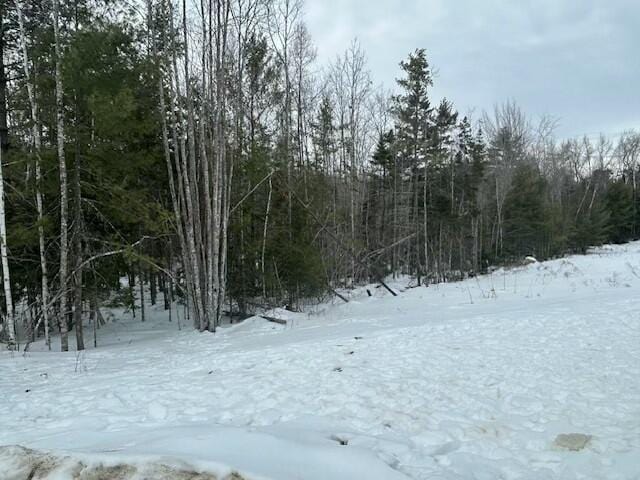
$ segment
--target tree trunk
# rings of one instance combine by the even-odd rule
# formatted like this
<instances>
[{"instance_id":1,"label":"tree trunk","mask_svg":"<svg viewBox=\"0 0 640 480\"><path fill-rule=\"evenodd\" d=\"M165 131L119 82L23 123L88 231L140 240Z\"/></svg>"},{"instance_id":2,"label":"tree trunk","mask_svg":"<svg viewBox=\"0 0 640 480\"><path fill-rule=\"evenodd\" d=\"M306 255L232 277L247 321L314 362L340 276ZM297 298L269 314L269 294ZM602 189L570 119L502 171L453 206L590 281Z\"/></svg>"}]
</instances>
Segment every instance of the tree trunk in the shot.
<instances>
[{"instance_id":1,"label":"tree trunk","mask_svg":"<svg viewBox=\"0 0 640 480\"><path fill-rule=\"evenodd\" d=\"M8 134L7 111L7 101L6 97L7 91L7 78L5 72L4 54L5 46L5 23L4 18L5 16L6 2L1 2L0 5L0 146L4 151L6 153L8 146Z\"/></svg>"},{"instance_id":2,"label":"tree trunk","mask_svg":"<svg viewBox=\"0 0 640 480\"><path fill-rule=\"evenodd\" d=\"M145 307L144 284L144 273L142 268L140 268L139 273L139 279L140 301L140 309L141 321L145 323Z\"/></svg>"},{"instance_id":3,"label":"tree trunk","mask_svg":"<svg viewBox=\"0 0 640 480\"><path fill-rule=\"evenodd\" d=\"M19 0L14 0L18 18L23 67L25 75L27 90L30 106L32 126L32 136L35 158L36 192L36 201L38 221L39 250L40 256L41 276L41 310L42 320L44 324L45 342L49 349L51 349L49 330L49 304L48 277L46 257L46 247L44 231L44 222L42 186L41 159L41 140L39 116L39 109L35 92L35 80L31 78L30 66L29 64L25 30L22 10Z\"/></svg>"},{"instance_id":4,"label":"tree trunk","mask_svg":"<svg viewBox=\"0 0 640 480\"><path fill-rule=\"evenodd\" d=\"M0 145L0 251L2 259L2 265L4 292L6 305L6 312L5 323L7 330L9 345L9 349L13 349L16 343L16 337L14 319L14 313L8 260L7 237L5 217L4 188L3 168L2 165L3 149Z\"/></svg>"},{"instance_id":5,"label":"tree trunk","mask_svg":"<svg viewBox=\"0 0 640 480\"><path fill-rule=\"evenodd\" d=\"M93 344L94 348L97 348L97 331L98 327L97 300L95 292L96 286L94 280L93 289L94 290L91 294L89 300L89 319L92 326L93 334Z\"/></svg>"},{"instance_id":6,"label":"tree trunk","mask_svg":"<svg viewBox=\"0 0 640 480\"><path fill-rule=\"evenodd\" d=\"M6 316L5 321L10 349L14 348L16 341L13 304L8 259L7 233L6 230L4 184L2 158L8 147L8 135L6 101L6 88L7 80L5 75L4 54L4 39L5 35L4 8L4 2L0 6L0 252L2 259L2 263L3 281L6 306Z\"/></svg>"},{"instance_id":7,"label":"tree trunk","mask_svg":"<svg viewBox=\"0 0 640 480\"><path fill-rule=\"evenodd\" d=\"M269 190L267 202L265 218L263 232L263 236L261 256L261 269L262 277L263 297L266 301L267 296L266 283L265 260L266 244L268 228L268 224L270 211L272 192L272 181L269 177Z\"/></svg>"},{"instance_id":8,"label":"tree trunk","mask_svg":"<svg viewBox=\"0 0 640 480\"><path fill-rule=\"evenodd\" d=\"M76 270L74 273L74 307L73 311L74 319L74 324L76 335L76 340L77 350L80 351L85 349L84 345L83 328L83 304L82 297L83 293L82 280L82 268L78 266L78 260L76 260ZM77 258L81 260L82 255L78 255Z\"/></svg>"},{"instance_id":9,"label":"tree trunk","mask_svg":"<svg viewBox=\"0 0 640 480\"><path fill-rule=\"evenodd\" d=\"M425 278L424 280L425 286L429 284L428 276L429 266L428 243L428 192L427 171L426 158L425 160L424 175L423 198L423 224L424 246L424 274Z\"/></svg>"},{"instance_id":10,"label":"tree trunk","mask_svg":"<svg viewBox=\"0 0 640 480\"><path fill-rule=\"evenodd\" d=\"M74 97L75 146L73 184L74 182L74 235L73 240L74 262L74 321L76 336L76 343L78 351L84 350L83 323L82 309L83 305L83 228L82 202L81 179L81 157L79 140L78 121L78 105L77 98Z\"/></svg>"},{"instance_id":11,"label":"tree trunk","mask_svg":"<svg viewBox=\"0 0 640 480\"><path fill-rule=\"evenodd\" d=\"M149 272L150 297L151 306L156 304L157 296L157 288L156 283L157 277L155 273L156 272Z\"/></svg>"},{"instance_id":12,"label":"tree trunk","mask_svg":"<svg viewBox=\"0 0 640 480\"><path fill-rule=\"evenodd\" d=\"M128 286L131 304L132 316L135 320L136 317L135 286L136 285L135 278L135 273L133 270L132 266L128 274L129 284Z\"/></svg>"},{"instance_id":13,"label":"tree trunk","mask_svg":"<svg viewBox=\"0 0 640 480\"><path fill-rule=\"evenodd\" d=\"M63 102L62 63L62 52L59 28L59 0L53 0L55 51L56 58L55 67L56 103L57 142L60 182L60 268L59 272L60 292L60 315L59 322L60 326L61 350L68 351L68 328L66 315L67 311L68 241L68 197L67 176L65 156L64 106Z\"/></svg>"}]
</instances>

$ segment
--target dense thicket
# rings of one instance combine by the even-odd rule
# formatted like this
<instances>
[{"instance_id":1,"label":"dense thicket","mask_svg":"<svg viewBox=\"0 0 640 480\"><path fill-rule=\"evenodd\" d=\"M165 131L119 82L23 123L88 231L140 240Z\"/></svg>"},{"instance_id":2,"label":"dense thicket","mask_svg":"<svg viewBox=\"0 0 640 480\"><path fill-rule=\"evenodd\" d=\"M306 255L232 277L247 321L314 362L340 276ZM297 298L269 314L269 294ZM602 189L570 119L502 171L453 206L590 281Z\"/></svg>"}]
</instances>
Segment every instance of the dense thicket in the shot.
<instances>
[{"instance_id":1,"label":"dense thicket","mask_svg":"<svg viewBox=\"0 0 640 480\"><path fill-rule=\"evenodd\" d=\"M410 274L426 285L481 272L491 265L517 262L528 254L543 259L607 242L623 242L639 237L640 221L637 178L640 158L640 134L630 131L612 138L556 140L553 121L545 117L535 124L511 101L476 119L460 115L451 101L432 97L433 74L425 50L418 49L405 59L392 94L373 84L360 44L354 41L331 65L320 65L303 20L302 6L294 0L59 0L36 2L4 0L0 3L2 58L0 77L0 133L6 237L3 241L3 337L11 346L21 334L29 339L58 330L65 350L67 330L75 332L79 349L83 346L82 318L99 325L101 303L118 301L135 308L134 298L163 291L167 309L175 298L187 306L196 329L215 330L224 315L249 312L262 305L296 305L360 282L381 280L389 274Z\"/></svg>"}]
</instances>

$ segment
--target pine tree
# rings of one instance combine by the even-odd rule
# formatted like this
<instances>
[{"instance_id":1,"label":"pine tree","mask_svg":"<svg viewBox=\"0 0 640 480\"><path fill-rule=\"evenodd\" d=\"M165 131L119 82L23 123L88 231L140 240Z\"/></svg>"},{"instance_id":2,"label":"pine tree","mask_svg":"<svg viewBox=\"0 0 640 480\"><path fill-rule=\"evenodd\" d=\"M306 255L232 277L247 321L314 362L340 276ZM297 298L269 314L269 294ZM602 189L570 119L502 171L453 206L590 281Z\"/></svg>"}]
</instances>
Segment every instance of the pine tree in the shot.
<instances>
[{"instance_id":1,"label":"pine tree","mask_svg":"<svg viewBox=\"0 0 640 480\"><path fill-rule=\"evenodd\" d=\"M633 235L634 214L633 203L633 190L631 186L622 181L617 181L610 184L604 197L604 207L608 213L608 239L614 243L622 243L631 240Z\"/></svg>"},{"instance_id":2,"label":"pine tree","mask_svg":"<svg viewBox=\"0 0 640 480\"><path fill-rule=\"evenodd\" d=\"M337 152L335 137L335 129L333 115L333 108L330 97L324 95L321 101L316 120L313 126L314 132L315 162L314 161L315 168L321 171L329 172L333 155Z\"/></svg>"},{"instance_id":3,"label":"pine tree","mask_svg":"<svg viewBox=\"0 0 640 480\"><path fill-rule=\"evenodd\" d=\"M580 253L586 253L589 247L598 246L602 245L607 239L609 234L609 212L600 201L593 205L591 209L576 218L574 225L570 228L570 232L568 242L572 249Z\"/></svg>"},{"instance_id":4,"label":"pine tree","mask_svg":"<svg viewBox=\"0 0 640 480\"><path fill-rule=\"evenodd\" d=\"M511 188L505 199L504 228L504 250L507 255L514 257L520 257L526 255L537 255L544 250L544 244L546 237L546 226L545 182L536 169L524 164L515 171Z\"/></svg>"},{"instance_id":5,"label":"pine tree","mask_svg":"<svg viewBox=\"0 0 640 480\"><path fill-rule=\"evenodd\" d=\"M396 149L401 157L400 168L401 174L410 173L411 181L407 193L403 192L399 201L403 203L408 215L404 222L417 226L421 224L421 228L416 230L415 248L405 260L413 273L419 274L427 269L429 265L428 231L429 227L428 210L428 181L427 176L430 132L433 121L429 90L433 83L431 69L424 49L419 49L409 55L408 61L403 61L400 65L405 77L397 80L402 92L393 98L393 109L396 119ZM418 207L421 203L422 217L420 219Z\"/></svg>"},{"instance_id":6,"label":"pine tree","mask_svg":"<svg viewBox=\"0 0 640 480\"><path fill-rule=\"evenodd\" d=\"M393 130L380 134L371 161L372 167L365 214L367 218L366 226L370 230L369 241L369 250L375 250L382 249L393 242L393 230L391 226L394 189L396 178L395 158L393 152L395 137ZM373 279L381 278L388 274L387 267L391 262L392 251L384 255L378 255L370 267Z\"/></svg>"}]
</instances>

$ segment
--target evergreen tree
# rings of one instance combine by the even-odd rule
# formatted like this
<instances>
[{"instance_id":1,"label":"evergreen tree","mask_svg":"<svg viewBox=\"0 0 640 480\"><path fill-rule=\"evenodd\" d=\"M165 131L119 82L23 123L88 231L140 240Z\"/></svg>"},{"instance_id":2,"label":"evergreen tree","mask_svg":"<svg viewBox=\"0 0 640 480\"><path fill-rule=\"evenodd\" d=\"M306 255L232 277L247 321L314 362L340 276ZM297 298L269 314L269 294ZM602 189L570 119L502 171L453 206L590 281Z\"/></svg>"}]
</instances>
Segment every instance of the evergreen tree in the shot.
<instances>
[{"instance_id":1,"label":"evergreen tree","mask_svg":"<svg viewBox=\"0 0 640 480\"><path fill-rule=\"evenodd\" d=\"M578 216L570 230L569 239L569 243L574 251L585 254L589 247L598 246L602 245L607 239L609 234L609 211L599 202L594 204L590 210Z\"/></svg>"},{"instance_id":2,"label":"evergreen tree","mask_svg":"<svg viewBox=\"0 0 640 480\"><path fill-rule=\"evenodd\" d=\"M394 104L393 108L396 118L396 138L397 148L405 158L405 165L413 169L418 168L419 162L423 164L427 159L428 140L432 121L432 109L428 91L433 84L431 69L426 57L426 50L420 48L410 55L408 60L400 63L401 69L406 77L396 80L403 93L394 97Z\"/></svg>"},{"instance_id":3,"label":"evergreen tree","mask_svg":"<svg viewBox=\"0 0 640 480\"><path fill-rule=\"evenodd\" d=\"M408 248L405 262L411 273L426 273L429 264L428 229L428 204L429 199L427 175L430 149L429 139L433 122L433 112L429 95L429 90L433 84L431 69L424 49L418 49L400 64L404 77L396 80L401 89L401 93L393 98L393 110L396 121L395 131L396 139L395 148L399 155L399 167L401 175L409 175L411 179L407 189L403 187L398 203L403 203L404 217L403 222L405 226L412 225L416 227L416 241L412 243L414 249Z\"/></svg>"},{"instance_id":4,"label":"evergreen tree","mask_svg":"<svg viewBox=\"0 0 640 480\"><path fill-rule=\"evenodd\" d=\"M546 239L547 229L545 195L545 181L534 167L523 165L516 170L514 175L511 189L508 193L505 202L505 213L504 226L505 230L504 251L508 256L519 257L526 255L537 255L544 252L544 243Z\"/></svg>"},{"instance_id":5,"label":"evergreen tree","mask_svg":"<svg viewBox=\"0 0 640 480\"><path fill-rule=\"evenodd\" d=\"M606 193L604 197L604 208L606 209L608 218L607 227L609 240L615 243L622 243L631 240L633 235L634 214L633 203L633 190L631 186L622 181L615 181L609 185Z\"/></svg>"},{"instance_id":6,"label":"evergreen tree","mask_svg":"<svg viewBox=\"0 0 640 480\"><path fill-rule=\"evenodd\" d=\"M314 133L315 160L314 165L316 169L327 172L331 164L331 158L337 151L335 136L335 129L333 115L333 107L330 98L325 95L322 99L318 112L316 121L313 125Z\"/></svg>"}]
</instances>

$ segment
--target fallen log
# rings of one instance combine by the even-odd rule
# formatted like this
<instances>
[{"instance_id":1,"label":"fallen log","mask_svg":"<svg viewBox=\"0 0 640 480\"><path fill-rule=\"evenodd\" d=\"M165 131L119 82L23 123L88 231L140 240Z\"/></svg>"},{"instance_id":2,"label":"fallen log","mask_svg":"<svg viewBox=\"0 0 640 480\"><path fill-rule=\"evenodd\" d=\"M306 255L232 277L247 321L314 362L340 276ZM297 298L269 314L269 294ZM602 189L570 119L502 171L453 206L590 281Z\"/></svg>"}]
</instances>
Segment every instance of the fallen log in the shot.
<instances>
[{"instance_id":1,"label":"fallen log","mask_svg":"<svg viewBox=\"0 0 640 480\"><path fill-rule=\"evenodd\" d=\"M258 316L270 322L279 324L284 325L288 324L286 320L274 317L272 317L264 315L260 315Z\"/></svg>"},{"instance_id":2,"label":"fallen log","mask_svg":"<svg viewBox=\"0 0 640 480\"><path fill-rule=\"evenodd\" d=\"M228 317L231 318L239 318L241 322L242 321L254 315L244 312L243 312L223 310L223 314Z\"/></svg>"},{"instance_id":3,"label":"fallen log","mask_svg":"<svg viewBox=\"0 0 640 480\"><path fill-rule=\"evenodd\" d=\"M382 279L379 279L378 282L388 291L395 297L396 296L398 296L398 294L391 289Z\"/></svg>"},{"instance_id":4,"label":"fallen log","mask_svg":"<svg viewBox=\"0 0 640 480\"><path fill-rule=\"evenodd\" d=\"M346 303L349 303L349 300L345 297L339 293L334 289L332 289L332 293L336 294L335 295Z\"/></svg>"}]
</instances>

